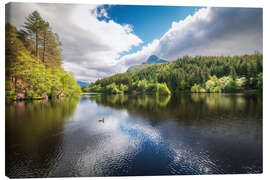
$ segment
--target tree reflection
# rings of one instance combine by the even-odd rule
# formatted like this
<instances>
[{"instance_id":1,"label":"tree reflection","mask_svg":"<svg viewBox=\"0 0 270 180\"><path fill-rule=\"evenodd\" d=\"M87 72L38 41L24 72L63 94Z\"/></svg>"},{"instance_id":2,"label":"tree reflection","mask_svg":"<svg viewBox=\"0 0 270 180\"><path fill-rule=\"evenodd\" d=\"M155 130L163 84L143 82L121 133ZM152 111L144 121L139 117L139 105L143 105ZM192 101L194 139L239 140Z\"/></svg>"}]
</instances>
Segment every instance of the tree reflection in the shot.
<instances>
[{"instance_id":1,"label":"tree reflection","mask_svg":"<svg viewBox=\"0 0 270 180\"><path fill-rule=\"evenodd\" d=\"M75 111L79 98L67 98L60 101L56 101L51 100L47 102L41 101L36 101L26 102L22 101L18 102L14 102L10 104L6 104L6 151L7 157L6 162L7 170L6 174L16 178L16 167L11 165L15 162L19 164L22 162L31 162L31 159L40 159L33 164L24 165L25 173L25 177L38 177L33 174L28 174L28 172L35 172L30 169L49 169L46 167L50 166L49 162L53 162L49 159L55 160L61 144L62 138L59 134L63 131L64 124Z\"/></svg>"},{"instance_id":2,"label":"tree reflection","mask_svg":"<svg viewBox=\"0 0 270 180\"><path fill-rule=\"evenodd\" d=\"M99 104L117 109L126 109L133 115L145 117L157 122L163 119L169 119L177 121L180 123L198 123L203 122L208 123L210 119L215 120L222 116L231 117L247 116L261 118L262 116L262 103L260 94L230 94L210 93L212 94L204 93L183 93L178 95L168 96L163 96L141 95L133 96L129 95L104 95L92 96L91 100L95 101Z\"/></svg>"}]
</instances>

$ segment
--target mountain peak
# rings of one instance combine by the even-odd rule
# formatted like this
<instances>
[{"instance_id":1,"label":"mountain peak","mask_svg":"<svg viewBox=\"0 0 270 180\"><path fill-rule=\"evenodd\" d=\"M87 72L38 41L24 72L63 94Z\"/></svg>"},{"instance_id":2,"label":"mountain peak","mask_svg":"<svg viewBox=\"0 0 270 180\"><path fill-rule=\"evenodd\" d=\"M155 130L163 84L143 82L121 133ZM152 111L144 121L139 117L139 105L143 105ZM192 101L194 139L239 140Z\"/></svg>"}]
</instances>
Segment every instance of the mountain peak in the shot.
<instances>
[{"instance_id":1,"label":"mountain peak","mask_svg":"<svg viewBox=\"0 0 270 180\"><path fill-rule=\"evenodd\" d=\"M152 55L148 57L147 61L142 63L143 64L131 66L128 68L127 72L138 71L139 71L147 67L149 67L155 64L164 63L169 62L167 61L162 59L155 55Z\"/></svg>"},{"instance_id":2,"label":"mountain peak","mask_svg":"<svg viewBox=\"0 0 270 180\"><path fill-rule=\"evenodd\" d=\"M146 62L142 63L143 64L149 64L164 63L169 61L167 61L162 59L155 55L151 55L151 57L150 55Z\"/></svg>"}]
</instances>

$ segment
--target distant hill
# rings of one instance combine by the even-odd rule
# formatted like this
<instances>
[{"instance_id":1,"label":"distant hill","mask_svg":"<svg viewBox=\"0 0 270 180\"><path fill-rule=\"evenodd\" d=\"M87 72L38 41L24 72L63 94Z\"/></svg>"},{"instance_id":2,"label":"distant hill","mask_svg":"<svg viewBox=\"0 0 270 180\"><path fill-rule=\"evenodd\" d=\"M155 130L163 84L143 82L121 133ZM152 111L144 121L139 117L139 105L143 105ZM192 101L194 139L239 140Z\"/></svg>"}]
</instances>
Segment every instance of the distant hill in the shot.
<instances>
[{"instance_id":1,"label":"distant hill","mask_svg":"<svg viewBox=\"0 0 270 180\"><path fill-rule=\"evenodd\" d=\"M87 86L90 84L90 83L82 81L77 81L77 83L80 87Z\"/></svg>"},{"instance_id":2,"label":"distant hill","mask_svg":"<svg viewBox=\"0 0 270 180\"><path fill-rule=\"evenodd\" d=\"M169 62L165 60L160 58L155 55L151 55L146 61L147 62L143 62L141 65L137 65L131 66L128 68L127 72L138 71L139 71L145 68L153 65L154 64L164 63Z\"/></svg>"},{"instance_id":3,"label":"distant hill","mask_svg":"<svg viewBox=\"0 0 270 180\"><path fill-rule=\"evenodd\" d=\"M151 55L147 60L146 62L142 63L143 64L151 64L164 63L169 62L165 60L160 58L155 55Z\"/></svg>"},{"instance_id":4,"label":"distant hill","mask_svg":"<svg viewBox=\"0 0 270 180\"><path fill-rule=\"evenodd\" d=\"M154 64L140 64L142 65L138 65L130 66L127 71L128 72L139 71L145 68L152 66Z\"/></svg>"}]
</instances>

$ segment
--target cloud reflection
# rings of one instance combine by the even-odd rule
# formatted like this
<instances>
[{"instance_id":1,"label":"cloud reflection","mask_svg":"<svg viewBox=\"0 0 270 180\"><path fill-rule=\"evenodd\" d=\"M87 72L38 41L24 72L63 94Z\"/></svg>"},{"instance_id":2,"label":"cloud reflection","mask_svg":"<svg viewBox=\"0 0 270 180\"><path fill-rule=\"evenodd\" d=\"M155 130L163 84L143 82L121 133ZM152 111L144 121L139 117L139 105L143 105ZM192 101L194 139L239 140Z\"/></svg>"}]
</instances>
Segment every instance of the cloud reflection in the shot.
<instances>
[{"instance_id":1,"label":"cloud reflection","mask_svg":"<svg viewBox=\"0 0 270 180\"><path fill-rule=\"evenodd\" d=\"M155 129L147 122L135 117L130 117L126 110L117 111L105 107L99 108L98 104L85 100L79 104L73 118L75 121L66 125L64 134L65 134L62 147L64 152L70 152L63 155L62 159L57 163L56 170L51 174L59 174L67 166L67 161L75 161L70 164L75 164L72 169L80 169L76 173L71 171L67 172L67 176L100 176L113 174L120 169L123 171L130 169L129 165L136 155L141 151L143 143L146 141L158 144L161 138L159 132ZM104 123L97 122L100 118L104 118ZM82 139L75 137L79 135L85 137ZM76 145L74 145L74 138L76 138ZM88 116L88 120L84 118ZM68 156L72 156L72 158L66 157Z\"/></svg>"}]
</instances>

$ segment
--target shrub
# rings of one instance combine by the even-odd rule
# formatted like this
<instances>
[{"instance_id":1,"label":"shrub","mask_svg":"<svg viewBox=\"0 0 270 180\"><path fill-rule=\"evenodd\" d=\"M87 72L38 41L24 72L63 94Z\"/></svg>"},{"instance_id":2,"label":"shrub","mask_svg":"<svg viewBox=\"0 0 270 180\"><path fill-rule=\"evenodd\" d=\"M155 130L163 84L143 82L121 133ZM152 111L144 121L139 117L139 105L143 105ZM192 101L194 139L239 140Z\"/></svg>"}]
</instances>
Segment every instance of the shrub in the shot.
<instances>
[{"instance_id":1,"label":"shrub","mask_svg":"<svg viewBox=\"0 0 270 180\"><path fill-rule=\"evenodd\" d=\"M207 91L199 85L195 84L191 87L191 92L198 93L204 93Z\"/></svg>"},{"instance_id":2,"label":"shrub","mask_svg":"<svg viewBox=\"0 0 270 180\"><path fill-rule=\"evenodd\" d=\"M170 95L171 93L169 89L166 84L167 83L158 83L157 86L157 90L156 94L161 95Z\"/></svg>"}]
</instances>

